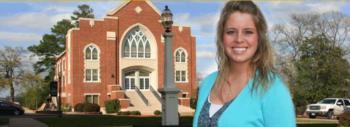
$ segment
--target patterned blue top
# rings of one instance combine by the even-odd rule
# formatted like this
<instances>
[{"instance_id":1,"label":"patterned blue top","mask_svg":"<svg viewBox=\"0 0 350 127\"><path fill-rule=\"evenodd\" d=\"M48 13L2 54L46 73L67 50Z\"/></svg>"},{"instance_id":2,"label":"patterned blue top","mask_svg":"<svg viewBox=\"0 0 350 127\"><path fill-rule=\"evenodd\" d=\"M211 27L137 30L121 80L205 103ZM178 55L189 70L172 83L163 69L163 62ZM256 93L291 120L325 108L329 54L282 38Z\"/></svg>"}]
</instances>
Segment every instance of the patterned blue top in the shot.
<instances>
[{"instance_id":1,"label":"patterned blue top","mask_svg":"<svg viewBox=\"0 0 350 127\"><path fill-rule=\"evenodd\" d=\"M288 89L282 80L280 76L275 76L268 90L263 94L250 90L252 89L253 80L249 80L248 84L241 91L222 113L218 119L216 125L219 127L296 127L295 116L295 112L292 100ZM197 127L199 123L199 116L202 109L205 103L217 77L218 73L216 72L211 74L202 81L199 92L197 104L197 108L194 116L193 127Z\"/></svg>"},{"instance_id":2,"label":"patterned blue top","mask_svg":"<svg viewBox=\"0 0 350 127\"><path fill-rule=\"evenodd\" d=\"M209 99L206 99L206 101L201 111L199 116L198 125L201 127L217 127L217 121L221 115L226 109L234 99L233 99L230 101L226 103L216 112L214 114L212 117L209 117L209 111L211 104L209 101Z\"/></svg>"}]
</instances>

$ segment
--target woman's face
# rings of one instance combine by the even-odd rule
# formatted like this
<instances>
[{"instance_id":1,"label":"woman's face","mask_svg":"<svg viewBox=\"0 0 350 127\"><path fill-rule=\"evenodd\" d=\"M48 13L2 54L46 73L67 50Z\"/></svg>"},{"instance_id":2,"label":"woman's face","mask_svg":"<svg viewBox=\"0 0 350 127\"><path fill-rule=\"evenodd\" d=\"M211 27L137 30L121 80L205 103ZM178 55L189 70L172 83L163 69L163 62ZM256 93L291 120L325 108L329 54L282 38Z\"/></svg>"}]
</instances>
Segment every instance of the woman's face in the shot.
<instances>
[{"instance_id":1,"label":"woman's face","mask_svg":"<svg viewBox=\"0 0 350 127\"><path fill-rule=\"evenodd\" d=\"M256 27L253 20L253 18L249 13L233 12L228 18L225 24L223 34L223 44L225 53L229 58L232 64L233 63L250 63L251 60L255 53L257 49L258 41L258 35Z\"/></svg>"}]
</instances>

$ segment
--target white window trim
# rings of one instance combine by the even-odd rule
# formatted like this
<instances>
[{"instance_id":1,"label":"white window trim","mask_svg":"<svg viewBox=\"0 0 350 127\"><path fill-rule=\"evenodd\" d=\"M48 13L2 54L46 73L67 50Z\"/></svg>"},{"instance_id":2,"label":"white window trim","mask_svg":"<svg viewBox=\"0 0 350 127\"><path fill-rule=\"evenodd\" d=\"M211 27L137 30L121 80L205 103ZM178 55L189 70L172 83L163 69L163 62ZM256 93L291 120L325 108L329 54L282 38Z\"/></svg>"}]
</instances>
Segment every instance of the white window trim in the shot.
<instances>
[{"instance_id":1,"label":"white window trim","mask_svg":"<svg viewBox=\"0 0 350 127\"><path fill-rule=\"evenodd\" d=\"M83 50L83 55L84 61L99 61L100 60L101 52L99 48L96 44L92 43L91 43L87 45L86 45ZM94 47L97 51L97 59L92 59L92 50L91 51L91 58L90 59L86 59L86 49L90 47L90 46L94 46L93 47L92 49L94 49Z\"/></svg>"},{"instance_id":2,"label":"white window trim","mask_svg":"<svg viewBox=\"0 0 350 127\"><path fill-rule=\"evenodd\" d=\"M83 74L84 72L83 82L86 83L100 83L101 81L101 72L100 65L101 51L97 45L93 43L89 43L91 44L86 45L83 50L84 63L84 67ZM97 59L92 59L92 50L91 51L91 59L86 59L86 49L92 47L90 46L94 47L90 49L95 49L97 50ZM93 74L91 71L91 80L88 81L86 78L87 73L86 72L87 68L88 69L94 70L93 69L97 69L97 78L98 78L95 82L93 79ZM91 64L91 62L99 62L93 67L90 67L86 65ZM95 67L96 66L96 68Z\"/></svg>"},{"instance_id":3,"label":"white window trim","mask_svg":"<svg viewBox=\"0 0 350 127\"><path fill-rule=\"evenodd\" d=\"M123 58L140 59L151 59L152 57L152 49L151 42L149 38L146 33L141 30L140 26L136 26L130 30L125 36L126 38L124 39L123 40L122 50L122 54L121 54ZM143 34L143 36L142 36L137 35L138 36L141 38L140 39L137 43L135 40L136 44L136 57L132 57L131 54L132 56L132 43L129 41L127 40L130 38L127 38L130 34L131 36L133 32L137 30L134 29L138 29L135 27L139 27L139 32ZM129 47L128 57L124 56L124 51L125 43L128 43ZM139 57L139 43L142 43L143 45L143 57ZM150 56L148 57L146 57L146 49L147 41L150 49ZM142 37L146 37L146 41L144 41L143 42ZM135 36L136 37L136 34Z\"/></svg>"},{"instance_id":4,"label":"white window trim","mask_svg":"<svg viewBox=\"0 0 350 127\"><path fill-rule=\"evenodd\" d=\"M84 103L86 100L86 96L90 95L91 96L96 96L94 95L98 96L97 99L98 99L97 103L99 106L100 102L99 104L100 98L100 93L84 93Z\"/></svg>"},{"instance_id":5,"label":"white window trim","mask_svg":"<svg viewBox=\"0 0 350 127\"><path fill-rule=\"evenodd\" d=\"M188 83L188 71L186 70L176 70L174 71L175 73L175 78L174 76L175 82L176 83ZM180 81L176 81L176 71L180 71ZM185 81L182 81L182 71L185 71L186 76L185 77Z\"/></svg>"},{"instance_id":6,"label":"white window trim","mask_svg":"<svg viewBox=\"0 0 350 127\"><path fill-rule=\"evenodd\" d=\"M94 68L86 68L84 71L84 83L100 83L101 82L100 77L100 69ZM86 73L87 75L86 70L89 69L92 71L92 70L96 69L97 71L97 79L98 77L97 81L94 81L93 78L93 73L91 72L91 81L86 80Z\"/></svg>"},{"instance_id":7,"label":"white window trim","mask_svg":"<svg viewBox=\"0 0 350 127\"><path fill-rule=\"evenodd\" d=\"M178 47L180 48L175 49L174 54L174 59L175 63L188 63L188 54L186 49L182 47ZM185 54L185 61L183 62L181 62L181 57L182 55L181 56L182 52L186 53ZM179 58L180 61L176 61L176 54L178 51L180 55L180 60Z\"/></svg>"}]
</instances>

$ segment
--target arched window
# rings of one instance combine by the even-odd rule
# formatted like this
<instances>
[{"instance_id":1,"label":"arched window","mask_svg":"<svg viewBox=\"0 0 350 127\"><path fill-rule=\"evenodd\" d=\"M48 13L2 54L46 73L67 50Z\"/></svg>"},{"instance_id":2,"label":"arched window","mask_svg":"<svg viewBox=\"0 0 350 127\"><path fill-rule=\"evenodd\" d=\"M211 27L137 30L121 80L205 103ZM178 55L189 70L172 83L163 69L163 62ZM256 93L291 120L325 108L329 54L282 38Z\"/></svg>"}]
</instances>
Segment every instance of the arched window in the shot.
<instances>
[{"instance_id":1,"label":"arched window","mask_svg":"<svg viewBox=\"0 0 350 127\"><path fill-rule=\"evenodd\" d=\"M186 59L187 57L184 49L180 48L176 50L175 51L175 62L186 62Z\"/></svg>"},{"instance_id":2,"label":"arched window","mask_svg":"<svg viewBox=\"0 0 350 127\"><path fill-rule=\"evenodd\" d=\"M90 48L86 48L85 53L85 59L91 59L91 52Z\"/></svg>"},{"instance_id":3,"label":"arched window","mask_svg":"<svg viewBox=\"0 0 350 127\"><path fill-rule=\"evenodd\" d=\"M143 43L139 43L138 50L138 57L142 57L140 58L144 57L144 48Z\"/></svg>"},{"instance_id":4,"label":"arched window","mask_svg":"<svg viewBox=\"0 0 350 127\"><path fill-rule=\"evenodd\" d=\"M123 57L142 58L150 58L151 52L149 41L144 33L140 30L139 26L136 26L127 33L126 38L125 37L123 44L124 42L123 53Z\"/></svg>"},{"instance_id":5,"label":"arched window","mask_svg":"<svg viewBox=\"0 0 350 127\"><path fill-rule=\"evenodd\" d=\"M95 47L92 51L92 58L93 60L97 60L98 54L97 49Z\"/></svg>"},{"instance_id":6,"label":"arched window","mask_svg":"<svg viewBox=\"0 0 350 127\"><path fill-rule=\"evenodd\" d=\"M131 50L131 57L136 57L136 53L137 53L136 49L136 45L135 41L132 41Z\"/></svg>"},{"instance_id":7,"label":"arched window","mask_svg":"<svg viewBox=\"0 0 350 127\"><path fill-rule=\"evenodd\" d=\"M180 62L180 54L177 50L176 55L176 62Z\"/></svg>"},{"instance_id":8,"label":"arched window","mask_svg":"<svg viewBox=\"0 0 350 127\"><path fill-rule=\"evenodd\" d=\"M95 46L92 45L88 46L85 50L85 59L88 60L97 60L99 55L97 54L99 54L97 48Z\"/></svg>"},{"instance_id":9,"label":"arched window","mask_svg":"<svg viewBox=\"0 0 350 127\"><path fill-rule=\"evenodd\" d=\"M173 78L175 78L175 82L178 83L184 83L188 82L188 68L187 57L187 53L185 49L180 47L175 50L175 71L174 69L175 75L174 73L175 77Z\"/></svg>"},{"instance_id":10,"label":"arched window","mask_svg":"<svg viewBox=\"0 0 350 127\"><path fill-rule=\"evenodd\" d=\"M184 52L182 52L181 55L181 62L185 62L185 60L186 56Z\"/></svg>"},{"instance_id":11,"label":"arched window","mask_svg":"<svg viewBox=\"0 0 350 127\"><path fill-rule=\"evenodd\" d=\"M148 41L146 43L145 56L146 58L150 58L151 52L150 45Z\"/></svg>"},{"instance_id":12,"label":"arched window","mask_svg":"<svg viewBox=\"0 0 350 127\"><path fill-rule=\"evenodd\" d=\"M130 48L129 43L125 43L124 46L124 57L130 57Z\"/></svg>"},{"instance_id":13,"label":"arched window","mask_svg":"<svg viewBox=\"0 0 350 127\"><path fill-rule=\"evenodd\" d=\"M96 45L92 44L86 47L84 51L85 55L84 66L84 82L88 83L95 82L100 82L100 63L99 59L100 55L99 56L100 51Z\"/></svg>"}]
</instances>

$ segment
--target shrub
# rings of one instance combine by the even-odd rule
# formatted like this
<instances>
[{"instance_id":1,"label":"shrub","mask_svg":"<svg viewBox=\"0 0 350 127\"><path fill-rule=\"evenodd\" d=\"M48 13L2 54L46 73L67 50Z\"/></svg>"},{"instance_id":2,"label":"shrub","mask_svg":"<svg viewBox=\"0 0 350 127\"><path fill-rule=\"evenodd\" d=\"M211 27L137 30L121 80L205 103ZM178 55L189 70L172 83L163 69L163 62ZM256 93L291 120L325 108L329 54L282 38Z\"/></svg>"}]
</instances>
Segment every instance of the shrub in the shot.
<instances>
[{"instance_id":1,"label":"shrub","mask_svg":"<svg viewBox=\"0 0 350 127\"><path fill-rule=\"evenodd\" d=\"M62 111L65 112L70 112L72 108L72 106L68 104L63 104L61 107Z\"/></svg>"},{"instance_id":2,"label":"shrub","mask_svg":"<svg viewBox=\"0 0 350 127\"><path fill-rule=\"evenodd\" d=\"M130 115L141 115L141 112L139 111L130 111Z\"/></svg>"},{"instance_id":3,"label":"shrub","mask_svg":"<svg viewBox=\"0 0 350 127\"><path fill-rule=\"evenodd\" d=\"M83 109L84 112L100 112L100 106L97 104L85 103Z\"/></svg>"},{"instance_id":4,"label":"shrub","mask_svg":"<svg viewBox=\"0 0 350 127\"><path fill-rule=\"evenodd\" d=\"M74 106L75 112L83 112L84 104L83 103L79 103Z\"/></svg>"},{"instance_id":5,"label":"shrub","mask_svg":"<svg viewBox=\"0 0 350 127\"><path fill-rule=\"evenodd\" d=\"M190 106L192 109L196 109L197 99L198 98L191 97L190 102Z\"/></svg>"},{"instance_id":6,"label":"shrub","mask_svg":"<svg viewBox=\"0 0 350 127\"><path fill-rule=\"evenodd\" d=\"M130 115L130 111L120 111L119 110L118 115Z\"/></svg>"},{"instance_id":7,"label":"shrub","mask_svg":"<svg viewBox=\"0 0 350 127\"><path fill-rule=\"evenodd\" d=\"M159 110L155 110L154 113L154 115L161 115L163 113Z\"/></svg>"},{"instance_id":8,"label":"shrub","mask_svg":"<svg viewBox=\"0 0 350 127\"><path fill-rule=\"evenodd\" d=\"M114 100L109 100L105 101L105 106L107 114L108 113L114 113L119 112L120 108L120 103L118 99L112 99Z\"/></svg>"},{"instance_id":9,"label":"shrub","mask_svg":"<svg viewBox=\"0 0 350 127\"><path fill-rule=\"evenodd\" d=\"M75 112L100 112L100 106L98 104L84 103L79 103L74 106Z\"/></svg>"}]
</instances>

